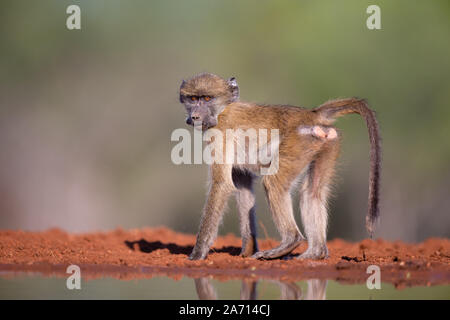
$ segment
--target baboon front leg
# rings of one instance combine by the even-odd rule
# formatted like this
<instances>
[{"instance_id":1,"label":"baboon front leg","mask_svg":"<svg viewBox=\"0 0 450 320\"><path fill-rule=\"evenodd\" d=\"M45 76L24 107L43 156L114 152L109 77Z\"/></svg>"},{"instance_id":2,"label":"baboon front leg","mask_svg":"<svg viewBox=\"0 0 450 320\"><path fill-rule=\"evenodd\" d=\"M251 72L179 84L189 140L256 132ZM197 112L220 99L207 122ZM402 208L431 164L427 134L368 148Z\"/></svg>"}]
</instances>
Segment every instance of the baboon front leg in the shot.
<instances>
[{"instance_id":1,"label":"baboon front leg","mask_svg":"<svg viewBox=\"0 0 450 320\"><path fill-rule=\"evenodd\" d=\"M240 222L240 228L242 240L242 249L240 255L244 257L250 256L258 251L257 241L256 237L257 233L255 207L255 198L253 190L253 175L249 172L238 169L233 169L232 173L233 183L237 189L236 198Z\"/></svg>"},{"instance_id":2,"label":"baboon front leg","mask_svg":"<svg viewBox=\"0 0 450 320\"><path fill-rule=\"evenodd\" d=\"M223 165L211 165L211 181L206 203L204 207L199 230L194 248L189 258L191 260L205 259L208 254L209 250L217 236L218 228L229 196L235 189L231 177L231 166Z\"/></svg>"},{"instance_id":3,"label":"baboon front leg","mask_svg":"<svg viewBox=\"0 0 450 320\"><path fill-rule=\"evenodd\" d=\"M309 170L300 189L300 207L303 225L308 242L308 249L298 257L301 259L323 259L328 257L328 251L326 243L326 237L328 217L327 210L327 200L329 193L329 185L334 172L335 163L338 152L338 144L329 144L325 150L321 152L318 156L310 165Z\"/></svg>"},{"instance_id":4,"label":"baboon front leg","mask_svg":"<svg viewBox=\"0 0 450 320\"><path fill-rule=\"evenodd\" d=\"M293 215L292 201L290 193L285 187L280 185L276 177L277 176L264 176L264 185L267 197L275 224L281 236L281 243L278 247L265 251L258 252L252 256L253 258L272 259L277 258L287 254L294 250L304 238L298 228Z\"/></svg>"}]
</instances>

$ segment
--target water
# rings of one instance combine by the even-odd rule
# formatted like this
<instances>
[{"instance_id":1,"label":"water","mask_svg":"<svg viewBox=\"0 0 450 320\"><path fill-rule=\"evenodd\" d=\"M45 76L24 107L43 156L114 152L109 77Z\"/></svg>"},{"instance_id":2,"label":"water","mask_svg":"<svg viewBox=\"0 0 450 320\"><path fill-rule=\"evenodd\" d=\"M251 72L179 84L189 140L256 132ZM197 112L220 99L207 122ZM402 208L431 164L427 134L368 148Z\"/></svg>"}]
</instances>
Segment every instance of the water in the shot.
<instances>
[{"instance_id":1,"label":"water","mask_svg":"<svg viewBox=\"0 0 450 320\"><path fill-rule=\"evenodd\" d=\"M176 280L163 276L147 279L122 280L111 278L105 278L81 281L81 290L69 290L66 286L66 277L49 277L39 274L2 272L0 279L0 299L165 299L197 299L201 298L218 299L373 299L450 299L450 286L446 285L409 287L397 289L390 283L382 283L380 291L376 289L370 290L363 284L345 284L332 280L323 280L317 279L295 282L284 282L276 280L258 280L252 281L232 280L222 281L210 278L195 279L186 277Z\"/></svg>"}]
</instances>

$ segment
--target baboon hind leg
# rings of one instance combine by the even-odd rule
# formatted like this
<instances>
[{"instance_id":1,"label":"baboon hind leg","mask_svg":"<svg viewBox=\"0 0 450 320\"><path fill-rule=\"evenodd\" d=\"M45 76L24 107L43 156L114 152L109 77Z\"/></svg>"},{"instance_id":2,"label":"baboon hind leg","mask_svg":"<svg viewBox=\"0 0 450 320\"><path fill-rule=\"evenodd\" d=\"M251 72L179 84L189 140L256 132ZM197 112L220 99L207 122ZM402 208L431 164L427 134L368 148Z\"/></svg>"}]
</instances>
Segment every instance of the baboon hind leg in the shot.
<instances>
[{"instance_id":1,"label":"baboon hind leg","mask_svg":"<svg viewBox=\"0 0 450 320\"><path fill-rule=\"evenodd\" d=\"M240 228L242 240L242 247L240 255L244 257L250 256L258 251L257 241L256 237L257 233L255 207L255 198L253 190L253 183L254 177L252 173L238 169L233 168L232 175L233 182L236 188L237 188L236 197L240 223Z\"/></svg>"},{"instance_id":2,"label":"baboon hind leg","mask_svg":"<svg viewBox=\"0 0 450 320\"><path fill-rule=\"evenodd\" d=\"M313 259L323 259L328 257L328 250L326 244L326 237L328 217L327 210L327 201L329 194L330 183L334 174L335 168L335 164L339 150L339 145L336 143L329 143L310 165L309 169L300 189L300 207L303 226L308 242L308 249L298 257L302 259L308 258Z\"/></svg>"},{"instance_id":3,"label":"baboon hind leg","mask_svg":"<svg viewBox=\"0 0 450 320\"><path fill-rule=\"evenodd\" d=\"M298 228L293 215L292 203L292 199L289 191L286 187L287 184L281 184L278 177L276 175L272 176L265 176L263 182L267 197L275 224L281 236L281 242L279 246L269 250L258 252L251 257L266 259L272 259L280 257L290 253L297 247L304 238Z\"/></svg>"}]
</instances>

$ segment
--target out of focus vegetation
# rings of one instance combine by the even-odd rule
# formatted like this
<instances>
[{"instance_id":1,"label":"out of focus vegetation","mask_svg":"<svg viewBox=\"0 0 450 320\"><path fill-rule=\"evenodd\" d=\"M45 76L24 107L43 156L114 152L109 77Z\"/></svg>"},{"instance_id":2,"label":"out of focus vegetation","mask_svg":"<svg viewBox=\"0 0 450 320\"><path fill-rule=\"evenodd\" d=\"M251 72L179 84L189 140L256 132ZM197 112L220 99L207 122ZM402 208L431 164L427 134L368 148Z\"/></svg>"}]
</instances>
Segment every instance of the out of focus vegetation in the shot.
<instances>
[{"instance_id":1,"label":"out of focus vegetation","mask_svg":"<svg viewBox=\"0 0 450 320\"><path fill-rule=\"evenodd\" d=\"M440 1L236 1L49 1L0 1L0 228L38 230L56 226L71 231L165 225L184 232L196 232L205 195L206 166L175 166L170 159L170 134L175 128L184 127L184 110L177 100L177 90L182 79L203 71L213 72L225 77L236 76L240 85L242 100L315 106L330 98L356 96L367 98L378 114L383 140L382 219L377 236L416 242L430 236L450 236L450 102L450 1ZM345 136L331 214L330 237L358 239L366 236L364 228L368 183L368 140L365 125L358 116L350 116L337 122ZM262 192L258 187L258 217L270 236L277 236ZM381 7L382 31L366 29L366 6L377 3ZM66 30L66 7L77 3L81 8L82 30ZM232 203L220 233L238 232L238 220Z\"/></svg>"}]
</instances>

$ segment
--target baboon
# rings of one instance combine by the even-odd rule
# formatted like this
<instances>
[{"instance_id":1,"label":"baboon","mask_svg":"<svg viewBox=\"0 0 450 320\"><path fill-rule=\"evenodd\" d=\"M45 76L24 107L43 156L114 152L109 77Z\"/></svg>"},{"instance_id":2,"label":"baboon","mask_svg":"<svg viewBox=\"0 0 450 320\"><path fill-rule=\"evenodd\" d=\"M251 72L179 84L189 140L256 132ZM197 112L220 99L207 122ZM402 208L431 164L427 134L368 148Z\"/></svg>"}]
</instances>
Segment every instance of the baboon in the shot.
<instances>
[{"instance_id":1,"label":"baboon","mask_svg":"<svg viewBox=\"0 0 450 320\"><path fill-rule=\"evenodd\" d=\"M327 201L339 151L340 135L337 129L332 126L337 117L347 114L356 113L363 117L368 127L370 146L370 165L368 211L366 218L366 227L371 237L379 214L379 186L381 163L381 157L379 131L375 115L364 99L352 98L331 100L313 109L284 105L264 105L239 101L239 88L234 77L227 80L211 73L203 73L182 82L180 89L180 102L185 106L187 114L186 123L204 131L212 128L224 132L228 129L279 129L279 139L277 143L278 169L275 173L262 176L262 181L275 225L281 237L281 243L277 248L259 252L256 243L256 233L253 186L253 182L263 164L259 163L255 165L230 163L214 163L210 165L209 190L194 248L188 259L205 259L217 235L219 224L229 196L236 193L241 226L242 246L241 256L263 259L274 259L290 253L305 239L296 224L293 213L291 193L298 186L300 194L300 206L302 222L308 243L308 249L297 258L323 259L329 256L326 244L327 218Z\"/></svg>"}]
</instances>

